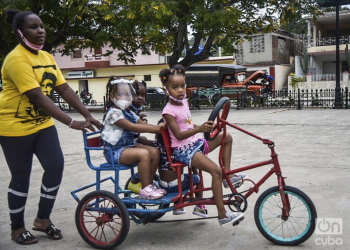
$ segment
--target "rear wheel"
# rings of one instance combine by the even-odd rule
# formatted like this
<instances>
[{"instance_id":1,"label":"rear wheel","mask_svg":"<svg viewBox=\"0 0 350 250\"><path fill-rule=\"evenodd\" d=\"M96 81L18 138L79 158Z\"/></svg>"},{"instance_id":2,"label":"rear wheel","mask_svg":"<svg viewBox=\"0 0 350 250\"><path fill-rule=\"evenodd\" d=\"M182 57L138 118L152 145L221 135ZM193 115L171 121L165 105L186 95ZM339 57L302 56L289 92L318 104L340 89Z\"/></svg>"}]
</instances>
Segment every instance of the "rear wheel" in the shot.
<instances>
[{"instance_id":1,"label":"rear wheel","mask_svg":"<svg viewBox=\"0 0 350 250\"><path fill-rule=\"evenodd\" d=\"M110 249L119 246L126 238L129 231L130 221L127 209L124 203L115 195L107 191L94 191L85 195L79 203L76 210L75 217L76 226L81 237L90 245L95 248L102 249Z\"/></svg>"},{"instance_id":2,"label":"rear wheel","mask_svg":"<svg viewBox=\"0 0 350 250\"><path fill-rule=\"evenodd\" d=\"M198 108L199 110L200 106L205 106L210 104L209 100L207 96L203 95L198 96L197 94L193 94L189 100L190 104L191 107Z\"/></svg>"},{"instance_id":3,"label":"rear wheel","mask_svg":"<svg viewBox=\"0 0 350 250\"><path fill-rule=\"evenodd\" d=\"M214 106L219 102L220 98L220 94L216 93L216 94L212 96L210 101L212 106Z\"/></svg>"},{"instance_id":4,"label":"rear wheel","mask_svg":"<svg viewBox=\"0 0 350 250\"><path fill-rule=\"evenodd\" d=\"M298 189L288 186L284 186L284 192L288 199L290 204L288 218L285 220L282 219L282 211L283 207L280 193L277 186L270 188L261 194L256 203L254 210L254 214L255 222L259 230L264 237L275 244L287 246L292 246L297 245L307 240L311 236L315 229L315 221L317 217L315 206L309 197L304 193Z\"/></svg>"},{"instance_id":5,"label":"rear wheel","mask_svg":"<svg viewBox=\"0 0 350 250\"><path fill-rule=\"evenodd\" d=\"M249 108L251 107L255 107L257 103L257 99L255 94L250 92L243 92L242 95L242 101L241 99L243 107Z\"/></svg>"},{"instance_id":6,"label":"rear wheel","mask_svg":"<svg viewBox=\"0 0 350 250\"><path fill-rule=\"evenodd\" d=\"M97 104L96 100L91 100L91 104L92 106L96 106Z\"/></svg>"}]
</instances>

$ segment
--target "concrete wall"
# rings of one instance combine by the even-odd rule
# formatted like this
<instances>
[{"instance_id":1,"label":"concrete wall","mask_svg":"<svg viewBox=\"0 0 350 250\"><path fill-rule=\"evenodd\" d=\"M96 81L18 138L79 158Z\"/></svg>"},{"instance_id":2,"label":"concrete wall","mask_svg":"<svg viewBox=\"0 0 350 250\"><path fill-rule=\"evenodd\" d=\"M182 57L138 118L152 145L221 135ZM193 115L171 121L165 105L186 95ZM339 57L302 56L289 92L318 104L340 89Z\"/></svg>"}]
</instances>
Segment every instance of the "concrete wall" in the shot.
<instances>
[{"instance_id":1,"label":"concrete wall","mask_svg":"<svg viewBox=\"0 0 350 250\"><path fill-rule=\"evenodd\" d=\"M322 90L329 89L335 89L336 85L336 81L312 81L311 76L312 75L308 75L306 78L306 82L300 82L298 83L298 87L295 89L299 88L301 90L310 90L308 91L315 90L319 90L324 89ZM345 89L347 86L349 90L350 88L349 73L343 73L342 77L343 80L340 81L340 88ZM293 90L293 88L290 84L291 80L291 76L288 76L288 90Z\"/></svg>"},{"instance_id":2,"label":"concrete wall","mask_svg":"<svg viewBox=\"0 0 350 250\"><path fill-rule=\"evenodd\" d=\"M265 51L260 53L250 53L250 43L249 41L245 41L242 43L244 56L244 64L256 64L266 62L272 62L272 35L270 34L264 34Z\"/></svg>"},{"instance_id":3,"label":"concrete wall","mask_svg":"<svg viewBox=\"0 0 350 250\"><path fill-rule=\"evenodd\" d=\"M288 79L288 75L290 71L290 65L275 65L275 90L277 91L282 90L284 84Z\"/></svg>"}]
</instances>

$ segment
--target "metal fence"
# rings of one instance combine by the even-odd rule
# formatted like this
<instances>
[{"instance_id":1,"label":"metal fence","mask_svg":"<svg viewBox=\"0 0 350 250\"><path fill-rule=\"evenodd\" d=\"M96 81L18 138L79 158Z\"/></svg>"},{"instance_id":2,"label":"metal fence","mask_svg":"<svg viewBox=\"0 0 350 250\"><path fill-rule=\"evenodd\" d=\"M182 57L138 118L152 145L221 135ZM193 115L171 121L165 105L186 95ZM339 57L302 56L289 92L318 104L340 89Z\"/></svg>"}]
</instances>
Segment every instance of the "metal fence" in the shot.
<instances>
[{"instance_id":1,"label":"metal fence","mask_svg":"<svg viewBox=\"0 0 350 250\"><path fill-rule=\"evenodd\" d=\"M264 108L293 108L297 109L310 108L334 108L335 104L335 89L327 89L303 90L297 89L299 90L282 91L275 91L271 93L262 95L259 97L253 98L249 98L249 95L244 95L244 91L241 95L237 95L233 98L230 98L231 104L231 108L241 109L245 109L249 108L253 109ZM189 104L191 109L213 108L220 98L203 98L189 99ZM349 92L348 88L341 89L341 104L339 108L349 109ZM149 110L162 110L167 101L165 98L154 103L151 103L144 109Z\"/></svg>"}]
</instances>

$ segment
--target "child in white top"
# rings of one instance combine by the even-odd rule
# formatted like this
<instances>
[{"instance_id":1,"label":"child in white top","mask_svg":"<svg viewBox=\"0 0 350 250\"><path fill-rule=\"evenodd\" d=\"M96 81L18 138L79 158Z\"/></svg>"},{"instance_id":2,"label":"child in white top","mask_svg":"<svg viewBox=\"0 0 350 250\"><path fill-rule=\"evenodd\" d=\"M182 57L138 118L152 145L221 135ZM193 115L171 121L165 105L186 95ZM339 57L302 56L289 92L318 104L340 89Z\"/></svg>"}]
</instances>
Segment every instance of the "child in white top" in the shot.
<instances>
[{"instance_id":1,"label":"child in white top","mask_svg":"<svg viewBox=\"0 0 350 250\"><path fill-rule=\"evenodd\" d=\"M240 212L236 212L226 211L223 202L222 179L222 171L220 167L208 158L205 154L209 153L220 145L222 140L222 133L212 141L208 141L198 138L197 133L204 132L211 132L213 129L213 121L208 121L199 126L193 124L187 100L185 99L186 95L185 70L181 65L177 65L172 69L164 69L160 72L159 76L163 84L170 99L162 113L167 125L171 141L171 145L175 159L178 161L197 168L209 173L212 175L212 189L215 202L217 207L219 224L222 225L232 222L240 221L244 219L244 214ZM227 133L225 140L223 158L223 164L228 171L230 167L232 144L232 137ZM236 178L242 179L246 176L232 177L230 182L236 182Z\"/></svg>"},{"instance_id":2,"label":"child in white top","mask_svg":"<svg viewBox=\"0 0 350 250\"><path fill-rule=\"evenodd\" d=\"M124 79L119 79L115 77L111 77L107 85L107 92L106 94L107 100L106 104L109 109L104 121L104 129L102 133L102 137L105 147L104 154L108 162L114 161L116 164L131 165L138 163L138 170L141 181L142 187L140 191L140 197L147 199L157 199L163 197L167 192L153 184L153 178L157 170L160 156L159 152L156 148L140 144L135 141L135 134L147 132L150 133L160 133L160 129L164 126L164 123L157 126L146 124L133 112L129 108L136 92L131 85L132 82ZM111 159L110 149L112 149L113 154Z\"/></svg>"}]
</instances>

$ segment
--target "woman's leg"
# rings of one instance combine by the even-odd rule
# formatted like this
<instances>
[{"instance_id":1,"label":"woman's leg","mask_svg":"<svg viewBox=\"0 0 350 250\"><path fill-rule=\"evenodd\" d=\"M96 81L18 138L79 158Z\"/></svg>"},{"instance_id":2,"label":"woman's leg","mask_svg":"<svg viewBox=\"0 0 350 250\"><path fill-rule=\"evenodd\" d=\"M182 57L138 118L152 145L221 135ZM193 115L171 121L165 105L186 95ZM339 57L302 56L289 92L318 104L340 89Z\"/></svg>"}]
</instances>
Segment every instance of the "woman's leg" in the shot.
<instances>
[{"instance_id":1,"label":"woman's leg","mask_svg":"<svg viewBox=\"0 0 350 250\"><path fill-rule=\"evenodd\" d=\"M44 170L44 173L42 179L40 199L38 212L37 217L34 221L34 228L45 229L52 224L50 217L62 179L64 164L64 159L55 125L39 132L37 138L34 149L35 154L40 162ZM58 233L53 236L58 239L62 238L62 234Z\"/></svg>"},{"instance_id":2,"label":"woman's leg","mask_svg":"<svg viewBox=\"0 0 350 250\"><path fill-rule=\"evenodd\" d=\"M218 217L219 219L227 217L226 216L226 211L224 207L223 199L222 184L222 172L220 167L219 167L212 161L207 157L201 153L197 152L193 157L191 163L191 165L195 167L211 174L212 176L212 189L215 202L217 207L218 213Z\"/></svg>"},{"instance_id":3,"label":"woman's leg","mask_svg":"<svg viewBox=\"0 0 350 250\"><path fill-rule=\"evenodd\" d=\"M134 147L136 148L126 148L123 152L119 160L120 163L124 165L132 165L136 163L138 163L138 170L140 177L142 188L144 188L149 185L153 183L153 176L150 175L151 155L150 157L149 151L143 148L138 148Z\"/></svg>"},{"instance_id":4,"label":"woman's leg","mask_svg":"<svg viewBox=\"0 0 350 250\"><path fill-rule=\"evenodd\" d=\"M11 237L15 240L21 234L26 233L24 218L25 205L27 200L32 166L34 144L36 135L36 134L32 135L19 137L0 137L0 143L11 174L11 179L8 191L8 203L11 222L11 231L12 229ZM37 242L37 239L33 239L27 238L26 243L29 244Z\"/></svg>"}]
</instances>

